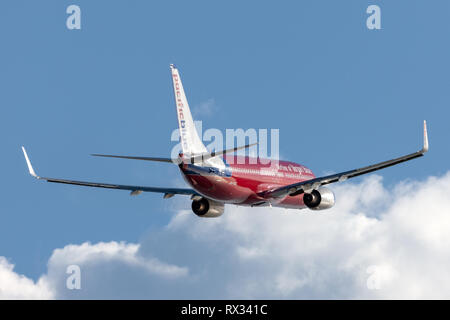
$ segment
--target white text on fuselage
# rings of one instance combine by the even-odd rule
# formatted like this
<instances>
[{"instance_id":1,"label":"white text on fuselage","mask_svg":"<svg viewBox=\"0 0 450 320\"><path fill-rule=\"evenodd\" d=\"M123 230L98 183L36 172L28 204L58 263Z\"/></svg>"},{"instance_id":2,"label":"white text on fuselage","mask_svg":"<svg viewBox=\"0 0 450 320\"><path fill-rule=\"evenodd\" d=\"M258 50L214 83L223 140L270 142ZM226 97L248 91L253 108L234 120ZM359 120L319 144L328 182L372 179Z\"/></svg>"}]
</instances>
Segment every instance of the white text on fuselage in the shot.
<instances>
[{"instance_id":1,"label":"white text on fuselage","mask_svg":"<svg viewBox=\"0 0 450 320\"><path fill-rule=\"evenodd\" d=\"M281 165L280 163L279 167L279 171L283 171L297 173L302 173L311 174L312 172L311 170L305 167L301 166L295 166L290 164L288 165Z\"/></svg>"},{"instance_id":2,"label":"white text on fuselage","mask_svg":"<svg viewBox=\"0 0 450 320\"><path fill-rule=\"evenodd\" d=\"M305 167L301 166L295 166L290 164L288 165L279 165L275 170L268 168L262 168L242 167L236 166L232 169L234 174L253 175L258 175L278 177L282 178L305 179L310 179L313 174L311 170Z\"/></svg>"}]
</instances>

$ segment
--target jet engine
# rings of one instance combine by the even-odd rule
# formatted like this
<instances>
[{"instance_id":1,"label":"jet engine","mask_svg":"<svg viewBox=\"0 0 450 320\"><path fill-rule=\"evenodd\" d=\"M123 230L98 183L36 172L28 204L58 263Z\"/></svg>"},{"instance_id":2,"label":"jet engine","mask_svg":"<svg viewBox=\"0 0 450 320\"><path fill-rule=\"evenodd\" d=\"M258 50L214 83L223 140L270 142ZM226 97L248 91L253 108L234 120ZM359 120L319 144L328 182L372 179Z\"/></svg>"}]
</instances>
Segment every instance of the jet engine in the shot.
<instances>
[{"instance_id":1,"label":"jet engine","mask_svg":"<svg viewBox=\"0 0 450 320\"><path fill-rule=\"evenodd\" d=\"M192 210L197 216L202 217L217 217L221 216L224 212L224 204L222 203L211 200L204 198L202 198L197 200L193 200L192 205Z\"/></svg>"},{"instance_id":2,"label":"jet engine","mask_svg":"<svg viewBox=\"0 0 450 320\"><path fill-rule=\"evenodd\" d=\"M334 194L329 188L322 187L309 193L305 193L303 197L303 201L306 206L310 209L315 210L319 210L328 209L334 206L335 202L335 198Z\"/></svg>"}]
</instances>

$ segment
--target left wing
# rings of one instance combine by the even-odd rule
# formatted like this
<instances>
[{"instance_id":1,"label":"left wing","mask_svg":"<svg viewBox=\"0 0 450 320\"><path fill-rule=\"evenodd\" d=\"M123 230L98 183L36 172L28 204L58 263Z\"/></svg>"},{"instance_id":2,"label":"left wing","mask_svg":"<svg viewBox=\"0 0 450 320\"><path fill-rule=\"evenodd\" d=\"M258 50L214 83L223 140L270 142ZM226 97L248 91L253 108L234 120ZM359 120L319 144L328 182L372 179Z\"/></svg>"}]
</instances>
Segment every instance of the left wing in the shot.
<instances>
[{"instance_id":1,"label":"left wing","mask_svg":"<svg viewBox=\"0 0 450 320\"><path fill-rule=\"evenodd\" d=\"M137 186L113 184L91 182L70 180L51 178L41 177L36 174L32 166L28 156L24 147L22 145L22 148L28 168L30 175L38 179L45 180L49 182L68 184L84 186L104 188L113 189L126 190L131 191L130 195L137 195L143 192L148 192L163 193L165 198L169 198L173 196L178 194L183 195L198 195L198 193L192 189L178 188L169 188L155 187Z\"/></svg>"},{"instance_id":2,"label":"left wing","mask_svg":"<svg viewBox=\"0 0 450 320\"><path fill-rule=\"evenodd\" d=\"M428 139L426 121L424 121L423 138L424 136L423 146L421 150L401 157L371 165L357 169L352 170L317 178L312 179L296 183L260 193L261 196L268 198L277 198L289 195L294 196L303 193L307 193L323 185L329 184L331 183L344 181L350 178L365 174L391 166L407 161L423 156L428 150Z\"/></svg>"}]
</instances>

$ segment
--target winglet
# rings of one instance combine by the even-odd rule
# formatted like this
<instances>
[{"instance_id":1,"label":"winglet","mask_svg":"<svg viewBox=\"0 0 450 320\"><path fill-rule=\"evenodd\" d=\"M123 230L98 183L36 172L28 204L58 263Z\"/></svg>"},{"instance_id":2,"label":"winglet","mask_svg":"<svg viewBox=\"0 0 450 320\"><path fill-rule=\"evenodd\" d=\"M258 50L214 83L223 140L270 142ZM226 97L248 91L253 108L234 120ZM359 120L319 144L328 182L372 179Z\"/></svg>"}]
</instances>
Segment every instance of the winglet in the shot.
<instances>
[{"instance_id":1,"label":"winglet","mask_svg":"<svg viewBox=\"0 0 450 320\"><path fill-rule=\"evenodd\" d=\"M421 151L423 153L427 152L429 148L428 140L427 127L425 119L424 122L424 127L423 131L424 129L423 135L424 133L424 142L423 147Z\"/></svg>"},{"instance_id":2,"label":"winglet","mask_svg":"<svg viewBox=\"0 0 450 320\"><path fill-rule=\"evenodd\" d=\"M39 179L41 177L37 176L37 175L34 170L29 159L26 151L24 147L22 145L22 150L24 154L25 158L28 168L30 175L32 175L34 177Z\"/></svg>"}]
</instances>

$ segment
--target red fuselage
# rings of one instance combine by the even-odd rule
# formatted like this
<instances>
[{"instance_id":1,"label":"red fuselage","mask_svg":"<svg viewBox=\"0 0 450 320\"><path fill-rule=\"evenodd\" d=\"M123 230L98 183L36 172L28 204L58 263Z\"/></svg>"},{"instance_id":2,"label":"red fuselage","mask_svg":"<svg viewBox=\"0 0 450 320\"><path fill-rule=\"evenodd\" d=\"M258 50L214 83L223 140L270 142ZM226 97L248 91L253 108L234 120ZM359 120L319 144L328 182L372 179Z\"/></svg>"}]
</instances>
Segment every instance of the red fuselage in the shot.
<instances>
[{"instance_id":1,"label":"red fuselage","mask_svg":"<svg viewBox=\"0 0 450 320\"><path fill-rule=\"evenodd\" d=\"M266 206L270 204L267 201L261 194L262 192L299 182L315 178L314 174L306 167L292 162L284 161L271 162L270 160L254 158L233 156L225 156L226 170L220 170L214 167L201 166L190 164L184 164L180 166L184 178L198 193L206 197L220 202L243 205L256 206ZM270 205L289 208L305 208L303 201L303 194L295 196L287 196L276 201L271 201Z\"/></svg>"}]
</instances>

